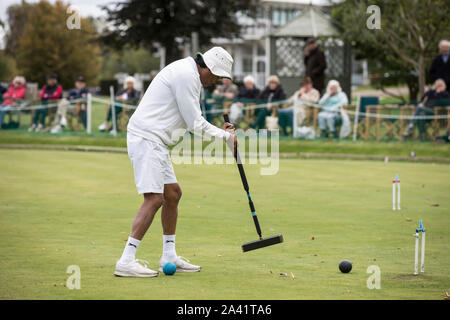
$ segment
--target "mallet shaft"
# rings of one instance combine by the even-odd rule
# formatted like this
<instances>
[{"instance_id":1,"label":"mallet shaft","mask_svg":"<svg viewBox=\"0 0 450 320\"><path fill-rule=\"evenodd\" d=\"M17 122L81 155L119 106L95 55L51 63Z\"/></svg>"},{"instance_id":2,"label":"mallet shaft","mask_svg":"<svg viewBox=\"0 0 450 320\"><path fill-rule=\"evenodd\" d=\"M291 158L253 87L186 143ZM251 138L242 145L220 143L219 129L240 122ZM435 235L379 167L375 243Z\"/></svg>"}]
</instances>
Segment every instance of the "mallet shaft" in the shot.
<instances>
[{"instance_id":1,"label":"mallet shaft","mask_svg":"<svg viewBox=\"0 0 450 320\"><path fill-rule=\"evenodd\" d=\"M256 230L260 239L262 239L262 234L258 219L254 205L249 192L249 188L244 169L237 149L237 146L235 146L233 151L234 155L238 168L243 186L245 191L246 191L249 201L249 205L252 215ZM223 115L225 122L229 122L229 118L227 113Z\"/></svg>"}]
</instances>

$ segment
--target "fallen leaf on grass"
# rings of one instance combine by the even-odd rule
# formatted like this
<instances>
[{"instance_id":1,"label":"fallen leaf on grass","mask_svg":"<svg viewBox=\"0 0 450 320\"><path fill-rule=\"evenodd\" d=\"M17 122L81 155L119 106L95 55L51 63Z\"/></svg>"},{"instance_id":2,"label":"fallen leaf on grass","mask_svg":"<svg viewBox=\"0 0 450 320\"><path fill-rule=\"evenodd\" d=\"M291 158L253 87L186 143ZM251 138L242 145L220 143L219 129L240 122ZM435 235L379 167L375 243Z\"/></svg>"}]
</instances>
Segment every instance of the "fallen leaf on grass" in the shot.
<instances>
[{"instance_id":1,"label":"fallen leaf on grass","mask_svg":"<svg viewBox=\"0 0 450 320\"><path fill-rule=\"evenodd\" d=\"M223 256L219 254L215 255L218 257L222 257Z\"/></svg>"},{"instance_id":2,"label":"fallen leaf on grass","mask_svg":"<svg viewBox=\"0 0 450 320\"><path fill-rule=\"evenodd\" d=\"M311 240L315 240L315 239L314 235L311 239Z\"/></svg>"},{"instance_id":3,"label":"fallen leaf on grass","mask_svg":"<svg viewBox=\"0 0 450 320\"><path fill-rule=\"evenodd\" d=\"M411 222L413 220L410 218L406 218L407 223L408 222Z\"/></svg>"},{"instance_id":4,"label":"fallen leaf on grass","mask_svg":"<svg viewBox=\"0 0 450 320\"><path fill-rule=\"evenodd\" d=\"M295 279L295 277L293 273L294 272L290 272L291 278L294 279Z\"/></svg>"},{"instance_id":5,"label":"fallen leaf on grass","mask_svg":"<svg viewBox=\"0 0 450 320\"><path fill-rule=\"evenodd\" d=\"M435 204L430 205L433 207L439 207L439 204L437 203Z\"/></svg>"},{"instance_id":6,"label":"fallen leaf on grass","mask_svg":"<svg viewBox=\"0 0 450 320\"><path fill-rule=\"evenodd\" d=\"M287 273L280 273L280 277L287 277Z\"/></svg>"},{"instance_id":7,"label":"fallen leaf on grass","mask_svg":"<svg viewBox=\"0 0 450 320\"><path fill-rule=\"evenodd\" d=\"M446 292L444 298L445 299L447 300L450 299L450 297L448 293L449 292Z\"/></svg>"}]
</instances>

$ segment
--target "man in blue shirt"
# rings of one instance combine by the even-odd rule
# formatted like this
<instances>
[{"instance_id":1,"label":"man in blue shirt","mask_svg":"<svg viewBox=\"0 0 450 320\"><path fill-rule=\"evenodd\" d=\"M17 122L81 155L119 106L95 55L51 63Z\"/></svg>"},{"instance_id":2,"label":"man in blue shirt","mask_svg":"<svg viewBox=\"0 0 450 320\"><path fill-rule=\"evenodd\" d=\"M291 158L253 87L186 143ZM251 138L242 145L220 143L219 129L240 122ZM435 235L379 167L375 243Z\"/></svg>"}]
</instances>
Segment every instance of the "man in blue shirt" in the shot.
<instances>
[{"instance_id":1,"label":"man in blue shirt","mask_svg":"<svg viewBox=\"0 0 450 320\"><path fill-rule=\"evenodd\" d=\"M62 132L63 127L67 126L66 114L68 109L74 112L76 116L79 116L85 128L87 124L87 108L86 101L89 91L86 85L84 77L78 76L75 82L75 88L72 88L68 93L67 98L61 101L58 106L56 120L56 125L52 128L51 133L58 133Z\"/></svg>"}]
</instances>

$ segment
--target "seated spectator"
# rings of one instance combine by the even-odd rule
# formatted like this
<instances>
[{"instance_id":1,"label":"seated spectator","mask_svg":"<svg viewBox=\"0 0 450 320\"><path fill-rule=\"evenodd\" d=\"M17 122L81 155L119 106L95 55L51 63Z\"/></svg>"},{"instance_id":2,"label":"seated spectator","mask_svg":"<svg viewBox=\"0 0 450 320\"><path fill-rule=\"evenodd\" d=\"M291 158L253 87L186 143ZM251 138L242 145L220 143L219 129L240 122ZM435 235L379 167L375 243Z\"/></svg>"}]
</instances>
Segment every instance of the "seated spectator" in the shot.
<instances>
[{"instance_id":1,"label":"seated spectator","mask_svg":"<svg viewBox=\"0 0 450 320\"><path fill-rule=\"evenodd\" d=\"M268 84L264 90L260 93L259 100L262 102L267 104L265 108L257 109L256 111L257 113L255 122L250 125L250 127L255 129L257 128L261 129L265 127L265 121L267 116L271 115L273 107L273 103L284 100L286 99L286 95L284 92L279 79L276 75L271 75L268 80Z\"/></svg>"},{"instance_id":2,"label":"seated spectator","mask_svg":"<svg viewBox=\"0 0 450 320\"><path fill-rule=\"evenodd\" d=\"M115 101L126 104L137 104L141 96L140 92L134 88L135 82L134 77L128 76L125 80L123 89L119 90L115 97ZM110 130L110 133L113 133L114 128L111 128L109 123L112 121L112 109L110 105L108 112L107 117L104 123L99 126L99 130L102 131ZM115 119L117 125L117 119L119 114L123 111L123 107L120 105L115 105ZM116 124L116 128L118 131L117 126Z\"/></svg>"},{"instance_id":3,"label":"seated spectator","mask_svg":"<svg viewBox=\"0 0 450 320\"><path fill-rule=\"evenodd\" d=\"M214 90L213 95L214 99L219 100L233 100L236 96L238 94L238 90L237 85L233 84L231 80L227 78L223 78L222 80L222 84L217 86L218 87Z\"/></svg>"},{"instance_id":4,"label":"seated spectator","mask_svg":"<svg viewBox=\"0 0 450 320\"><path fill-rule=\"evenodd\" d=\"M68 110L74 114L77 112L76 116L79 116L82 121L84 127L86 128L87 114L86 98L89 91L87 87L85 82L84 77L80 76L75 80L75 88L70 89L66 99L61 100L58 106L56 117L56 125L52 128L51 133L60 133L67 124L66 115ZM81 99L85 99L82 101L74 102ZM76 105L80 106L78 111Z\"/></svg>"},{"instance_id":5,"label":"seated spectator","mask_svg":"<svg viewBox=\"0 0 450 320\"><path fill-rule=\"evenodd\" d=\"M49 102L54 104L57 100L61 99L63 94L63 90L62 86L58 84L57 79L57 74L49 74L47 77L46 83L43 87L40 96L42 105L46 106ZM40 131L44 128L45 124L45 119L48 113L48 108L47 107L35 110L33 118L31 128L30 126L29 131Z\"/></svg>"},{"instance_id":6,"label":"seated spectator","mask_svg":"<svg viewBox=\"0 0 450 320\"><path fill-rule=\"evenodd\" d=\"M293 104L293 108L281 109L278 110L279 124L281 131L281 135L287 135L287 126L291 126L292 129L295 130L294 125L294 110L296 111L297 119L297 125L299 126L303 123L305 116L305 104L301 102L301 100L311 102L316 104L320 97L320 92L313 87L313 83L311 77L306 77L301 81L301 86L299 90L295 92L291 98L289 98L289 103Z\"/></svg>"},{"instance_id":7,"label":"seated spectator","mask_svg":"<svg viewBox=\"0 0 450 320\"><path fill-rule=\"evenodd\" d=\"M252 76L248 75L243 80L244 85L239 91L237 98L238 101L244 101L248 100L252 101L257 100L260 94L260 90L256 87L254 78Z\"/></svg>"},{"instance_id":8,"label":"seated spectator","mask_svg":"<svg viewBox=\"0 0 450 320\"><path fill-rule=\"evenodd\" d=\"M230 108L230 121L235 124L243 115L243 111L244 103L251 102L256 102L260 94L260 90L255 86L255 81L253 77L249 75L244 78L243 83L244 81L244 87L240 88L239 92L237 96L237 102L233 104Z\"/></svg>"},{"instance_id":9,"label":"seated spectator","mask_svg":"<svg viewBox=\"0 0 450 320\"><path fill-rule=\"evenodd\" d=\"M338 81L334 80L330 80L327 86L326 92L320 100L318 104L321 106L322 110L318 115L318 121L321 132L321 137L328 137L328 133L327 128L328 126L329 131L333 134L334 138L338 138L338 134L335 127L335 123L339 116L340 112L340 107L344 106L348 104L348 99L346 94L342 90Z\"/></svg>"},{"instance_id":10,"label":"seated spectator","mask_svg":"<svg viewBox=\"0 0 450 320\"><path fill-rule=\"evenodd\" d=\"M437 79L434 84L433 88L427 91L422 97L419 103L415 109L414 117L427 116L434 115L434 107L439 106L440 102L449 102L444 100L450 99L449 91L446 91L446 85L444 79ZM419 131L419 136L420 140L424 140L425 124L427 120L423 119L414 119L409 122L409 124L407 128L403 134L404 137L409 137L413 135L414 129L414 124L417 124Z\"/></svg>"},{"instance_id":11,"label":"seated spectator","mask_svg":"<svg viewBox=\"0 0 450 320\"><path fill-rule=\"evenodd\" d=\"M3 100L0 106L0 127L1 129L6 112L10 110L17 100L24 99L26 91L26 82L24 77L20 76L16 76L13 81L8 90L4 92L2 96Z\"/></svg>"}]
</instances>

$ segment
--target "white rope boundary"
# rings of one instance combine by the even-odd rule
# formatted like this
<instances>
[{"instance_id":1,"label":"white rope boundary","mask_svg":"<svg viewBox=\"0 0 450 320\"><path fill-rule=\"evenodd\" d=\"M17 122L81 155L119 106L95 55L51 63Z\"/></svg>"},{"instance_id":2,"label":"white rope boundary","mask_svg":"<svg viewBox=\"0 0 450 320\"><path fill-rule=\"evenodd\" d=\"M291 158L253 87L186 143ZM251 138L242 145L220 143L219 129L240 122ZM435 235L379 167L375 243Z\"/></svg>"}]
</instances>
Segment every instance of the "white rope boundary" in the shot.
<instances>
[{"instance_id":1,"label":"white rope boundary","mask_svg":"<svg viewBox=\"0 0 450 320\"><path fill-rule=\"evenodd\" d=\"M27 106L28 105L22 106L10 106L7 111L18 111L33 110L46 109L58 107L58 105L62 102L60 102L56 103L43 104ZM67 100L68 103L73 104L71 103L83 102L87 103L87 99L85 98L79 98L81 99Z\"/></svg>"}]
</instances>

